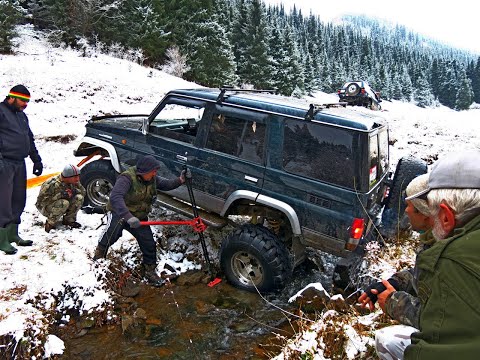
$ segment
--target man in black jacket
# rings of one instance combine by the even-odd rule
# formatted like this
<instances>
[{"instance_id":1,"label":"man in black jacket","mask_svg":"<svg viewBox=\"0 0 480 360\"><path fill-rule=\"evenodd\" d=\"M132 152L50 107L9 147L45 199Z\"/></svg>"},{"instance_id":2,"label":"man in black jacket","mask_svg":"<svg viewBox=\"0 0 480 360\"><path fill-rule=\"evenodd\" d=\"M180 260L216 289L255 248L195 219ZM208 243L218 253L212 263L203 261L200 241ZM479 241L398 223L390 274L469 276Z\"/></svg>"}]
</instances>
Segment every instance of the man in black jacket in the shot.
<instances>
[{"instance_id":1,"label":"man in black jacket","mask_svg":"<svg viewBox=\"0 0 480 360\"><path fill-rule=\"evenodd\" d=\"M13 242L20 246L31 246L33 241L21 239L18 235L18 227L21 221L21 215L24 209L26 201L26 171L25 158L29 156L34 164L33 169L33 175L40 176L43 170L43 166L34 142L34 137L30 129L27 116L23 113L30 99L30 93L24 85L16 85L10 91L6 98L0 105L0 249L7 254L15 254L18 250L10 244Z\"/></svg>"},{"instance_id":2,"label":"man in black jacket","mask_svg":"<svg viewBox=\"0 0 480 360\"><path fill-rule=\"evenodd\" d=\"M141 221L147 221L158 189L166 191L175 189L185 182L185 172L190 170L183 170L179 178L167 179L157 176L157 171L160 167L160 163L151 155L147 155L138 159L136 166L129 168L118 177L110 195L107 207L107 226L101 236L97 247L95 251L94 260L105 258L109 247L113 245L121 236L124 229L134 235L138 243L143 256L144 276L150 284L157 287L162 286L164 282L156 273L156 244L150 226L141 226Z\"/></svg>"}]
</instances>

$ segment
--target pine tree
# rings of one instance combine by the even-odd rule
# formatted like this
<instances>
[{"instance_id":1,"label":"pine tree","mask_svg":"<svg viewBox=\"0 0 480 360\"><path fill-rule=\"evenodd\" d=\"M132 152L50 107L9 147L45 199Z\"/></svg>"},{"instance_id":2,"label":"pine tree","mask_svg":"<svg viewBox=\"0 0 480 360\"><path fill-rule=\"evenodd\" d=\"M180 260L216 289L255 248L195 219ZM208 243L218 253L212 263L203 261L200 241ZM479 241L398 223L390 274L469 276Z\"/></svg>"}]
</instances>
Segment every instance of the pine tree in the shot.
<instances>
[{"instance_id":1,"label":"pine tree","mask_svg":"<svg viewBox=\"0 0 480 360\"><path fill-rule=\"evenodd\" d=\"M244 71L241 80L255 86L256 88L263 89L271 88L273 80L269 77L272 72L270 68L271 64L268 58L268 50L269 34L267 25L265 4L260 0L252 0L248 8L247 17L248 21L245 28L247 35L247 43L245 49L245 58Z\"/></svg>"},{"instance_id":2,"label":"pine tree","mask_svg":"<svg viewBox=\"0 0 480 360\"><path fill-rule=\"evenodd\" d=\"M294 94L298 96L304 91L304 72L301 64L300 55L296 44L291 26L288 23L283 33L283 55L280 61L280 70L278 74L277 83L277 87L280 93L289 96Z\"/></svg>"},{"instance_id":3,"label":"pine tree","mask_svg":"<svg viewBox=\"0 0 480 360\"><path fill-rule=\"evenodd\" d=\"M419 107L425 108L431 106L434 102L434 96L431 90L430 85L426 77L424 75L417 78L417 88L414 92L414 99Z\"/></svg>"},{"instance_id":4,"label":"pine tree","mask_svg":"<svg viewBox=\"0 0 480 360\"><path fill-rule=\"evenodd\" d=\"M458 86L457 85L458 90L456 96L455 109L460 110L467 110L473 102L473 93L471 84L471 80L467 78L465 70L461 70L459 75Z\"/></svg>"},{"instance_id":5,"label":"pine tree","mask_svg":"<svg viewBox=\"0 0 480 360\"><path fill-rule=\"evenodd\" d=\"M0 53L10 53L12 46L12 39L16 36L15 27L19 22L22 13L18 1L4 0L0 0Z\"/></svg>"},{"instance_id":6,"label":"pine tree","mask_svg":"<svg viewBox=\"0 0 480 360\"><path fill-rule=\"evenodd\" d=\"M188 63L191 69L188 73L188 78L193 79L203 85L213 87L218 87L224 85L234 85L237 83L236 70L236 65L234 59L233 51L226 35L225 30L216 20L216 16L211 16L209 21L202 23L196 24L196 27L192 29L193 36L190 37L187 46L188 50Z\"/></svg>"},{"instance_id":7,"label":"pine tree","mask_svg":"<svg viewBox=\"0 0 480 360\"><path fill-rule=\"evenodd\" d=\"M477 60L476 64L472 73L472 89L474 93L474 101L479 104L480 104L480 55Z\"/></svg>"}]
</instances>

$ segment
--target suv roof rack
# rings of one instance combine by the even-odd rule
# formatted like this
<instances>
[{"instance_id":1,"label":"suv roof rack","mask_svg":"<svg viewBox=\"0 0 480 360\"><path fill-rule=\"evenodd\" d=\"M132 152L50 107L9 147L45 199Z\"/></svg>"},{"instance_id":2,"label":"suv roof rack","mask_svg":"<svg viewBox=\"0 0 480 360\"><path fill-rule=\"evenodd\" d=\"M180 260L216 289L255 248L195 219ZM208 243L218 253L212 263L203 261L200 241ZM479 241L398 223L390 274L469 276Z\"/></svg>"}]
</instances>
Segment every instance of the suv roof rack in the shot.
<instances>
[{"instance_id":1,"label":"suv roof rack","mask_svg":"<svg viewBox=\"0 0 480 360\"><path fill-rule=\"evenodd\" d=\"M335 103L315 104L314 103L310 104L309 109L306 114L305 116L305 120L309 121L313 120L314 117L319 111L333 107L346 107L348 103L346 102L339 102Z\"/></svg>"},{"instance_id":2,"label":"suv roof rack","mask_svg":"<svg viewBox=\"0 0 480 360\"><path fill-rule=\"evenodd\" d=\"M277 89L268 89L264 90L260 89L249 89L235 88L232 86L222 86L220 89L220 93L217 98L216 102L222 102L225 98L226 91L227 92L241 92L260 93L270 93L275 94L277 93Z\"/></svg>"}]
</instances>

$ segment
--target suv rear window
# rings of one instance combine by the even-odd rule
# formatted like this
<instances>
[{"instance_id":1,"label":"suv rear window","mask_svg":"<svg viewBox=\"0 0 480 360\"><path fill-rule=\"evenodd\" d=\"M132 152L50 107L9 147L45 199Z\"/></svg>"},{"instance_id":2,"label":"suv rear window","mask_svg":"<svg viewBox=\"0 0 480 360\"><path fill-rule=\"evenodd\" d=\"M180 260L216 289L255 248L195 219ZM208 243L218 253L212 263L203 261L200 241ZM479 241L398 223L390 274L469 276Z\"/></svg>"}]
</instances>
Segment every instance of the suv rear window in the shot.
<instances>
[{"instance_id":1,"label":"suv rear window","mask_svg":"<svg viewBox=\"0 0 480 360\"><path fill-rule=\"evenodd\" d=\"M283 160L283 167L285 171L307 177L349 188L354 188L355 184L355 160L353 150L354 133L346 129L342 129L321 125L314 121L310 122L288 119L285 123L284 129Z\"/></svg>"}]
</instances>

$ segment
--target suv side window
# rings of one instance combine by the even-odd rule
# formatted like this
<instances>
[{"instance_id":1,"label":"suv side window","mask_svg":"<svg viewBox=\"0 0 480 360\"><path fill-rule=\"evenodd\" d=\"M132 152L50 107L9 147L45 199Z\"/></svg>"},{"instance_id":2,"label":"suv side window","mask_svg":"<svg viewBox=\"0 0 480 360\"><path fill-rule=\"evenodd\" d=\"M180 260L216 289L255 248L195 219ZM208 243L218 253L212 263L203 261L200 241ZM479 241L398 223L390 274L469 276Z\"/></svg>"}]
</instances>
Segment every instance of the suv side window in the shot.
<instances>
[{"instance_id":1,"label":"suv side window","mask_svg":"<svg viewBox=\"0 0 480 360\"><path fill-rule=\"evenodd\" d=\"M195 102L189 103L184 100L180 101L176 101L173 98L171 103L167 103L155 117L149 127L149 132L161 136L188 143L193 144L196 136L199 123L202 119L205 108L205 104Z\"/></svg>"},{"instance_id":2,"label":"suv side window","mask_svg":"<svg viewBox=\"0 0 480 360\"><path fill-rule=\"evenodd\" d=\"M285 171L299 175L354 189L355 183L355 158L353 150L354 138L353 132L343 129L322 125L314 121L308 122L302 120L286 119L284 127L283 160L283 167Z\"/></svg>"},{"instance_id":3,"label":"suv side window","mask_svg":"<svg viewBox=\"0 0 480 360\"><path fill-rule=\"evenodd\" d=\"M206 148L227 154L259 164L263 164L266 128L264 124L252 119L242 119L233 115L214 112L206 145Z\"/></svg>"}]
</instances>

